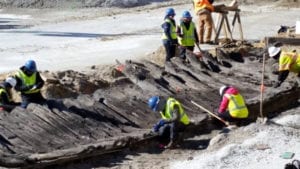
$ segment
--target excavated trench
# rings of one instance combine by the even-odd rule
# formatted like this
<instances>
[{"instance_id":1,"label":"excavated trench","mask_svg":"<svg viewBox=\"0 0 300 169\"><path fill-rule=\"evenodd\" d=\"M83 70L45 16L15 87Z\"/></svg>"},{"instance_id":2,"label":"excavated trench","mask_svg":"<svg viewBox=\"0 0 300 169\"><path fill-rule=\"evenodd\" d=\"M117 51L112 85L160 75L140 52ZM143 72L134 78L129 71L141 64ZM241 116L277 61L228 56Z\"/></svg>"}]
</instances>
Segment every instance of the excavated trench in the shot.
<instances>
[{"instance_id":1,"label":"excavated trench","mask_svg":"<svg viewBox=\"0 0 300 169\"><path fill-rule=\"evenodd\" d=\"M147 99L154 95L171 96L181 101L192 122L187 131L186 137L208 133L214 130L222 128L222 124L208 118L207 114L191 103L193 101L212 111L216 111L220 100L218 92L219 87L225 84L237 87L245 98L250 112L249 120L244 125L255 121L259 115L260 99L260 89L262 73L262 64L264 49L254 47L250 44L226 48L218 48L214 51L206 52L200 61L195 53L189 53L189 62L183 62L178 56L164 66L159 65L147 60L138 62L129 60L124 63L118 63L105 74L111 77L111 82L104 80L99 74L104 68L93 67L92 73L87 74L70 71L54 73L44 72L47 84L44 93L49 100L47 105L30 104L27 109L16 108L10 113L6 112L0 113L0 129L1 133L0 144L0 166L12 168L41 168L49 166L64 164L101 155L115 153L110 156L120 155L136 151L162 151L157 149L155 136L150 134L150 130L153 124L159 119L159 114L152 113L147 107ZM273 62L267 57L266 61L264 101L264 115L272 117L281 111L297 105L300 94L299 86L291 77L279 88L271 88L276 79L271 69ZM159 50L154 54L160 56ZM203 142L204 148L208 142Z\"/></svg>"}]
</instances>

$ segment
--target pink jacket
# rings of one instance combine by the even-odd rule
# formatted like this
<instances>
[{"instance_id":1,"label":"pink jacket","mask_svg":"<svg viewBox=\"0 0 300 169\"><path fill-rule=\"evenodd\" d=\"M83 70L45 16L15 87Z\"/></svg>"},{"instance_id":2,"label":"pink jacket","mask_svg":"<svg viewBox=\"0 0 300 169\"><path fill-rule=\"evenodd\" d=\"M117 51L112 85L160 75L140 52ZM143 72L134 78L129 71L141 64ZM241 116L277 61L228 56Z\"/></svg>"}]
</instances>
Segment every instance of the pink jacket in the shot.
<instances>
[{"instance_id":1,"label":"pink jacket","mask_svg":"<svg viewBox=\"0 0 300 169\"><path fill-rule=\"evenodd\" d=\"M224 96L226 94L231 94L235 95L239 93L239 92L236 88L232 87L229 87L225 92L223 95L222 101L221 101L218 111L220 113L225 113L227 109L229 103L229 99L228 98Z\"/></svg>"}]
</instances>

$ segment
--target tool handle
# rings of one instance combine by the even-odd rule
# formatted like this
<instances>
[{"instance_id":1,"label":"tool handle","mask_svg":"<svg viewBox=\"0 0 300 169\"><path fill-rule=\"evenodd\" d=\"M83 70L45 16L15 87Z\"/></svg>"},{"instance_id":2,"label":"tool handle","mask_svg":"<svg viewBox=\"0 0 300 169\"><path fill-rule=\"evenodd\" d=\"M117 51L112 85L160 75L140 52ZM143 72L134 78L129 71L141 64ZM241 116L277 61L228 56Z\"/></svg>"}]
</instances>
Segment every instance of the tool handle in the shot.
<instances>
[{"instance_id":1,"label":"tool handle","mask_svg":"<svg viewBox=\"0 0 300 169\"><path fill-rule=\"evenodd\" d=\"M227 126L229 126L229 123L216 115L208 110L208 109L205 108L193 101L190 102L195 105L201 109L207 112L208 113L222 122Z\"/></svg>"}]
</instances>

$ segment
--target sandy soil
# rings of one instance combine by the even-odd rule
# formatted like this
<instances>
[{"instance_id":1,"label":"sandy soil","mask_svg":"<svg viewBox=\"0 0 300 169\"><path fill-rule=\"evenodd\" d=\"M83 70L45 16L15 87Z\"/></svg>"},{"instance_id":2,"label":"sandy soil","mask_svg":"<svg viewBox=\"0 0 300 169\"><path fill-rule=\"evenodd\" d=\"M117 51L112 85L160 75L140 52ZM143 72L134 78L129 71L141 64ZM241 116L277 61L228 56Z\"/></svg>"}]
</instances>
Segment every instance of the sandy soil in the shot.
<instances>
[{"instance_id":1,"label":"sandy soil","mask_svg":"<svg viewBox=\"0 0 300 169\"><path fill-rule=\"evenodd\" d=\"M17 69L21 65L28 59L33 59L37 61L39 70L65 70L69 69L82 70L94 65L115 63L115 59L123 60L128 59L136 59L146 56L154 51L161 45L160 38L160 25L163 19L165 7L161 8L155 4L150 6L131 9L127 12L123 9L104 9L100 8L86 9L66 9L62 10L48 9L43 10L35 9L4 9L0 10L0 27L1 31L0 36L2 43L0 49L1 60L0 67L0 72L5 72ZM277 8L276 13L271 5L259 6L250 5L246 6L241 5L242 13L242 21L244 29L244 37L247 39L256 39L260 40L266 36L274 35L280 25L296 25L294 20L288 18L294 18L300 11L296 8L287 10L283 8ZM191 10L191 5L188 3L174 7L177 13L177 21L183 10ZM234 37L239 38L238 33ZM217 18L216 13L213 17Z\"/></svg>"},{"instance_id":2,"label":"sandy soil","mask_svg":"<svg viewBox=\"0 0 300 169\"><path fill-rule=\"evenodd\" d=\"M143 58L161 46L159 25L161 24L165 7L148 6L127 11L123 9L74 9L62 10L49 9L45 10L31 9L24 9L20 10L10 9L0 10L0 36L2 43L0 47L0 72L14 71L28 59L36 59L39 70L64 70L68 69L85 70L94 65L115 63L115 59L123 60ZM254 124L227 133L219 134L220 130L206 135L197 136L186 141L187 145L194 145L185 149L166 150L161 152L148 151L127 153L122 156L116 155L109 163L105 163L106 159L100 159L92 161L83 161L79 164L61 167L66 168L96 169L105 168L226 168L283 168L284 164L291 161L280 158L281 154L286 151L291 151L295 153L294 158L300 159L299 130L289 126L291 122L296 124L300 121L298 116L287 116L278 119L276 122L285 126L271 125L263 126L258 124ZM294 25L300 10L296 8L276 8L271 4L260 6L251 4L241 7L241 13L245 39L258 40L275 34L280 25ZM178 14L177 19L182 11L191 9L190 3L178 6L173 5ZM289 113L293 114L300 109L296 109Z\"/></svg>"}]
</instances>

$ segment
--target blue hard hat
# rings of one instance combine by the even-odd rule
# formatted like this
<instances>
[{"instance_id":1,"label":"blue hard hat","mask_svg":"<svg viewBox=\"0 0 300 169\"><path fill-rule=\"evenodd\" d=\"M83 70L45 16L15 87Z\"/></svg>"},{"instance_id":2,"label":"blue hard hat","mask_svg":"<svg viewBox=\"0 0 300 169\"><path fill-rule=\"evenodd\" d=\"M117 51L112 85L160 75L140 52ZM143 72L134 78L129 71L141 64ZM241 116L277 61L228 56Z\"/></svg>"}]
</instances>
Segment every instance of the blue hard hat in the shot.
<instances>
[{"instance_id":1,"label":"blue hard hat","mask_svg":"<svg viewBox=\"0 0 300 169\"><path fill-rule=\"evenodd\" d=\"M151 97L148 101L148 106L152 109L150 110L156 111L158 106L159 100L160 100L158 96L155 96Z\"/></svg>"},{"instance_id":2,"label":"blue hard hat","mask_svg":"<svg viewBox=\"0 0 300 169\"><path fill-rule=\"evenodd\" d=\"M34 60L28 60L25 64L24 66L27 70L32 72L36 72L37 70L36 64Z\"/></svg>"},{"instance_id":3,"label":"blue hard hat","mask_svg":"<svg viewBox=\"0 0 300 169\"><path fill-rule=\"evenodd\" d=\"M189 11L184 11L182 15L182 18L192 18L192 17Z\"/></svg>"},{"instance_id":4,"label":"blue hard hat","mask_svg":"<svg viewBox=\"0 0 300 169\"><path fill-rule=\"evenodd\" d=\"M166 16L170 16L175 15L175 12L173 8L168 8L166 11Z\"/></svg>"}]
</instances>

